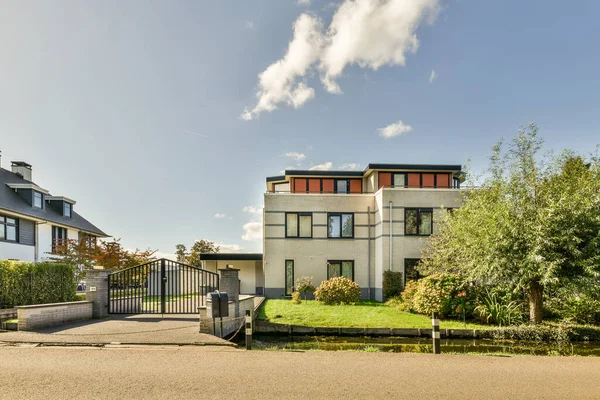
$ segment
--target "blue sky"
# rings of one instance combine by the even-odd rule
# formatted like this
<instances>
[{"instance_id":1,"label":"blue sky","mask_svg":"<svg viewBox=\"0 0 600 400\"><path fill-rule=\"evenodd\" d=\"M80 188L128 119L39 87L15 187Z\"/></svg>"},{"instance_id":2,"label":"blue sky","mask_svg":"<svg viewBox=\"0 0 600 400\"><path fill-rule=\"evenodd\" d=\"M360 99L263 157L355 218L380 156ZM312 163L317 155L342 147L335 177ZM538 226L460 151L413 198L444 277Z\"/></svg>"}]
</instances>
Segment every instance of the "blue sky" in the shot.
<instances>
[{"instance_id":1,"label":"blue sky","mask_svg":"<svg viewBox=\"0 0 600 400\"><path fill-rule=\"evenodd\" d=\"M259 213L247 212L262 205L265 176L278 175L285 167L363 167L369 162L444 163L463 164L471 157L474 169L484 169L491 145L532 121L537 123L549 149L569 148L588 153L600 142L600 97L599 2L440 0L335 1L258 0L220 1L67 1L61 2L0 0L0 148L5 168L10 160L22 159L33 164L35 181L55 194L77 199L76 210L129 247L151 248L172 254L176 243L189 243L204 237L222 244L225 250L261 251ZM258 76L283 58L279 70ZM308 39L308 47L288 47L296 36L298 44ZM398 135L386 139L380 134L384 131ZM267 107L255 108L262 97Z\"/></svg>"}]
</instances>

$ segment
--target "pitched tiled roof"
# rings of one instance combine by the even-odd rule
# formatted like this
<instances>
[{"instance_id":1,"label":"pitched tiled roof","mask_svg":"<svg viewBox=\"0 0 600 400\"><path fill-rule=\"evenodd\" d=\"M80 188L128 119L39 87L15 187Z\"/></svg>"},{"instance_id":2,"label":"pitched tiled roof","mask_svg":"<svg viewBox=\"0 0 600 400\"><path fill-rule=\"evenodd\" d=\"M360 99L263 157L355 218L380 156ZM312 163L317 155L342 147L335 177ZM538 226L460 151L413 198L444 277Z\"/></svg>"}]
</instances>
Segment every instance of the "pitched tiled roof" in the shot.
<instances>
[{"instance_id":1,"label":"pitched tiled roof","mask_svg":"<svg viewBox=\"0 0 600 400\"><path fill-rule=\"evenodd\" d=\"M35 208L28 204L12 189L7 186L7 184L29 184L33 183L10 171L0 168L0 211L5 210L31 217L41 219L101 236L105 237L109 236L90 222L72 210L72 218L63 216L53 208L46 203L44 209Z\"/></svg>"}]
</instances>

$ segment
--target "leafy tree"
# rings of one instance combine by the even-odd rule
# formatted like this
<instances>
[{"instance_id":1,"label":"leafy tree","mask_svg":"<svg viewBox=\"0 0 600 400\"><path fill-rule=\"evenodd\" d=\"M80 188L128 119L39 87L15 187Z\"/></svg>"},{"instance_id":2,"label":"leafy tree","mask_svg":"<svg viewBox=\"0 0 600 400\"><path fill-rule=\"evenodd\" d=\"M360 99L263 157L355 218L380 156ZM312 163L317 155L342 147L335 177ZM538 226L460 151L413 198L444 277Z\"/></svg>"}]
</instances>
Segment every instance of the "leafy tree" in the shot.
<instances>
[{"instance_id":1,"label":"leafy tree","mask_svg":"<svg viewBox=\"0 0 600 400\"><path fill-rule=\"evenodd\" d=\"M567 150L559 156L540 156L542 141L538 136L538 128L532 123L527 129L521 130L505 152L501 143L495 146L490 162L489 176L478 189L463 192L464 205L452 213L444 213L438 234L434 236L425 250L420 268L424 273L443 272L458 272L468 280L502 285L516 292L524 291L528 296L530 320L535 323L541 323L544 290L569 283L590 282L584 278L590 278L598 285L600 273L600 165L598 156L588 160Z\"/></svg>"},{"instance_id":2,"label":"leafy tree","mask_svg":"<svg viewBox=\"0 0 600 400\"><path fill-rule=\"evenodd\" d=\"M90 268L96 265L102 266L106 269L115 270L126 268L142 264L155 259L154 254L156 250L147 249L145 250L136 249L132 251L123 248L120 243L120 239L114 239L110 241L105 241L101 240L97 242L88 239L82 240L69 239L62 245L56 248L55 255L50 257L51 260L58 261L71 265L79 272L86 268Z\"/></svg>"},{"instance_id":3,"label":"leafy tree","mask_svg":"<svg viewBox=\"0 0 600 400\"><path fill-rule=\"evenodd\" d=\"M186 246L182 244L176 244L176 253L177 261L186 263L192 266L201 267L202 264L200 259L200 255L204 253L217 253L220 251L220 247L213 242L205 239L201 239L196 241L191 247L189 252L186 251Z\"/></svg>"}]
</instances>

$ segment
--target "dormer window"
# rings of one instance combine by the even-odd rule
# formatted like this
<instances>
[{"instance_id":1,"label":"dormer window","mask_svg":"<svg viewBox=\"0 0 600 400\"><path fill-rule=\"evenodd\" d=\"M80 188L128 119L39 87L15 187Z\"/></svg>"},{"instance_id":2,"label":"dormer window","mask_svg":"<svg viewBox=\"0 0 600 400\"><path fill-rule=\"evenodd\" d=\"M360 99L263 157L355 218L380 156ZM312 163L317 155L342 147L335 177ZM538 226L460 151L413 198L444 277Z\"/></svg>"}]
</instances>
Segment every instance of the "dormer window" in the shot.
<instances>
[{"instance_id":1,"label":"dormer window","mask_svg":"<svg viewBox=\"0 0 600 400\"><path fill-rule=\"evenodd\" d=\"M64 216L70 218L72 215L72 204L68 203L69 202L64 202L63 213Z\"/></svg>"},{"instance_id":2,"label":"dormer window","mask_svg":"<svg viewBox=\"0 0 600 400\"><path fill-rule=\"evenodd\" d=\"M33 191L33 207L41 209L43 208L43 195L42 193L37 191Z\"/></svg>"}]
</instances>

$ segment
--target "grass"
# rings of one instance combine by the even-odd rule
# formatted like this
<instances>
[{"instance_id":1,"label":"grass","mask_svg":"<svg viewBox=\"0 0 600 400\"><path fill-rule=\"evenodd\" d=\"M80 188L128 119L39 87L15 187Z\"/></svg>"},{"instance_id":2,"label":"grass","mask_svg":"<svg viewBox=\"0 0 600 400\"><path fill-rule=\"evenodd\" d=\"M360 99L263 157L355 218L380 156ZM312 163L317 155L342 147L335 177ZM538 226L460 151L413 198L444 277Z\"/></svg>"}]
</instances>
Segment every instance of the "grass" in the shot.
<instances>
[{"instance_id":1,"label":"grass","mask_svg":"<svg viewBox=\"0 0 600 400\"><path fill-rule=\"evenodd\" d=\"M354 305L345 305L329 306L315 301L307 300L298 305L292 304L290 300L267 299L259 311L258 319L275 323L319 327L349 327L372 328L431 328L431 319L426 316L399 311L395 308L373 301L362 301ZM440 322L441 329L461 329L466 327L462 321L450 320L444 320ZM466 329L489 329L493 327L467 322Z\"/></svg>"},{"instance_id":2,"label":"grass","mask_svg":"<svg viewBox=\"0 0 600 400\"><path fill-rule=\"evenodd\" d=\"M8 320L3 321L6 323L18 323L18 319L10 319Z\"/></svg>"}]
</instances>

